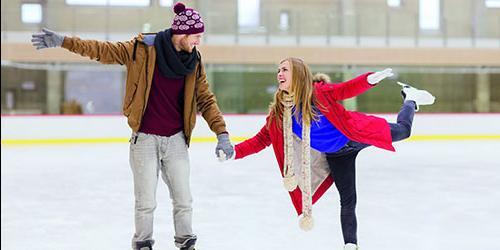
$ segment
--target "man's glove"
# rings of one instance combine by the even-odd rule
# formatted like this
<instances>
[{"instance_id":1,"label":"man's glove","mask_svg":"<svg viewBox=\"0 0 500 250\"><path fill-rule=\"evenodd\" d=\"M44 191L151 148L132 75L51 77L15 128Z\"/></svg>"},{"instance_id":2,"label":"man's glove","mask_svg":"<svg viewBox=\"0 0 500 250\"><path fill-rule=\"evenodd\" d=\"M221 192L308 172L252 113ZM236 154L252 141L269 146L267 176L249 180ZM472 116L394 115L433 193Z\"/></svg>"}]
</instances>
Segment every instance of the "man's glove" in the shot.
<instances>
[{"instance_id":1,"label":"man's glove","mask_svg":"<svg viewBox=\"0 0 500 250\"><path fill-rule=\"evenodd\" d=\"M368 83L373 85L378 83L384 79L388 77L392 77L394 75L391 68L384 69L386 70L376 72L372 74L368 75L367 79Z\"/></svg>"},{"instance_id":2,"label":"man's glove","mask_svg":"<svg viewBox=\"0 0 500 250\"><path fill-rule=\"evenodd\" d=\"M218 143L215 151L217 158L221 161L227 160L232 158L234 154L234 148L231 143L229 137L228 133L225 133L217 135Z\"/></svg>"},{"instance_id":3,"label":"man's glove","mask_svg":"<svg viewBox=\"0 0 500 250\"><path fill-rule=\"evenodd\" d=\"M64 40L64 36L63 36L45 28L43 28L41 33L38 33L32 34L32 41L31 39L32 44L37 50L42 49L56 47L61 47Z\"/></svg>"}]
</instances>

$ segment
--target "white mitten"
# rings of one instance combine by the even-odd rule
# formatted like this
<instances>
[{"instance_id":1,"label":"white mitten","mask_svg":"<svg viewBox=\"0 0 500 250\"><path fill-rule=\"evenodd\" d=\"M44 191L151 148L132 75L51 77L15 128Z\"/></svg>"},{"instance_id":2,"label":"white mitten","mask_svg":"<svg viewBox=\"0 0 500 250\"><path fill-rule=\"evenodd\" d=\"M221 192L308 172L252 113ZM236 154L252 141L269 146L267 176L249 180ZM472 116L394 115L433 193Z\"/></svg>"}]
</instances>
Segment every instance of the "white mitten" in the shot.
<instances>
[{"instance_id":1,"label":"white mitten","mask_svg":"<svg viewBox=\"0 0 500 250\"><path fill-rule=\"evenodd\" d=\"M378 83L384 79L388 77L392 77L394 75L391 68L387 68L382 71L379 71L369 75L367 78L368 83L373 85Z\"/></svg>"},{"instance_id":2,"label":"white mitten","mask_svg":"<svg viewBox=\"0 0 500 250\"><path fill-rule=\"evenodd\" d=\"M223 150L219 150L218 152L219 152L218 160L221 162L232 160L236 159L235 158L236 153L233 153L231 157L229 158L227 158L227 157Z\"/></svg>"}]
</instances>

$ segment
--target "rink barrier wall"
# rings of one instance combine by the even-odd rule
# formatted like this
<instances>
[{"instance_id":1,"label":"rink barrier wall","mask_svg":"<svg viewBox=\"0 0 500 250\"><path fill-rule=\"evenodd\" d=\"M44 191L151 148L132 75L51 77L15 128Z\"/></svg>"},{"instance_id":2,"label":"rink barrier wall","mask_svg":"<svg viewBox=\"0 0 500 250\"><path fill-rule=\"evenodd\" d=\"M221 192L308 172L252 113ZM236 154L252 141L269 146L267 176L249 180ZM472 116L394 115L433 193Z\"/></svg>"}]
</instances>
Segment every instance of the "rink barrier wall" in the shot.
<instances>
[{"instance_id":1,"label":"rink barrier wall","mask_svg":"<svg viewBox=\"0 0 500 250\"><path fill-rule=\"evenodd\" d=\"M127 125L126 118L120 115L36 115L32 116L26 115L3 115L1 119L1 145L36 145L69 144L127 143L132 132ZM475 140L500 140L500 113L489 113L485 114L416 114L412 134L408 141L452 141ZM230 134L232 142L239 142L251 137L261 129L265 122L265 115L229 115L224 116L227 124L227 128ZM216 142L216 138L202 118L198 116L197 124L192 137L192 143L211 143ZM386 119L390 122L395 122L397 114L375 114Z\"/></svg>"},{"instance_id":2,"label":"rink barrier wall","mask_svg":"<svg viewBox=\"0 0 500 250\"><path fill-rule=\"evenodd\" d=\"M204 62L210 64L242 64L246 65L263 64L274 64L282 59L284 55L293 55L302 59L310 64L319 65L408 65L418 66L422 65L433 66L488 66L493 67L500 66L500 50L496 48L429 48L417 47L365 48L356 46L351 47L276 45L225 45L202 45L198 48L203 52ZM89 63L89 59L75 54L71 54L64 50L49 50L37 51L30 43L20 42L2 42L1 47L2 52L1 59L16 62L45 63Z\"/></svg>"}]
</instances>

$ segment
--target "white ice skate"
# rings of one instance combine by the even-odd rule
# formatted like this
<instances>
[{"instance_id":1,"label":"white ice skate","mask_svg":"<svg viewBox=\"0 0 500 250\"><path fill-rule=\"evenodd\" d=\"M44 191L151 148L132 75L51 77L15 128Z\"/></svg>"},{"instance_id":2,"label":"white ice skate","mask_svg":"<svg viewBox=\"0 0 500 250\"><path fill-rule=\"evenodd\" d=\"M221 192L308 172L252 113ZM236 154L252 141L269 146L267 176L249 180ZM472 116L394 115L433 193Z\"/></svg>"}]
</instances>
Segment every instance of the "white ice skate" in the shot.
<instances>
[{"instance_id":1,"label":"white ice skate","mask_svg":"<svg viewBox=\"0 0 500 250\"><path fill-rule=\"evenodd\" d=\"M420 105L430 105L434 103L435 102L435 98L432 94L425 90L420 90L413 87L407 84L399 82L397 82L401 87L402 85L402 96L403 94L404 101L414 101L416 104L416 111L418 111Z\"/></svg>"},{"instance_id":2,"label":"white ice skate","mask_svg":"<svg viewBox=\"0 0 500 250\"><path fill-rule=\"evenodd\" d=\"M359 247L355 244L351 243L347 243L344 247L344 250L359 250Z\"/></svg>"}]
</instances>

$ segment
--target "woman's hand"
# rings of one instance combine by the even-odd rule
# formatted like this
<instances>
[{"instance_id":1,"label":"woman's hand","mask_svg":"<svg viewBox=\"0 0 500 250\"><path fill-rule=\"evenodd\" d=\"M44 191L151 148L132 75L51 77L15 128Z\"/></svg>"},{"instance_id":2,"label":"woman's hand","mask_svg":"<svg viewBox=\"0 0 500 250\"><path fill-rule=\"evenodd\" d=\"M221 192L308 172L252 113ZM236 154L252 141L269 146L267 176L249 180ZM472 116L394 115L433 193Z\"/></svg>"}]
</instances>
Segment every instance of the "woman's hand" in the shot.
<instances>
[{"instance_id":1,"label":"woman's hand","mask_svg":"<svg viewBox=\"0 0 500 250\"><path fill-rule=\"evenodd\" d=\"M223 150L219 150L218 159L221 162L227 161L231 161L235 159L236 153L232 154L232 156L228 158L224 152Z\"/></svg>"},{"instance_id":2,"label":"woman's hand","mask_svg":"<svg viewBox=\"0 0 500 250\"><path fill-rule=\"evenodd\" d=\"M378 83L384 79L388 77L392 77L394 75L391 68L386 68L385 70L376 72L372 74L368 75L367 80L369 84L373 85Z\"/></svg>"}]
</instances>

